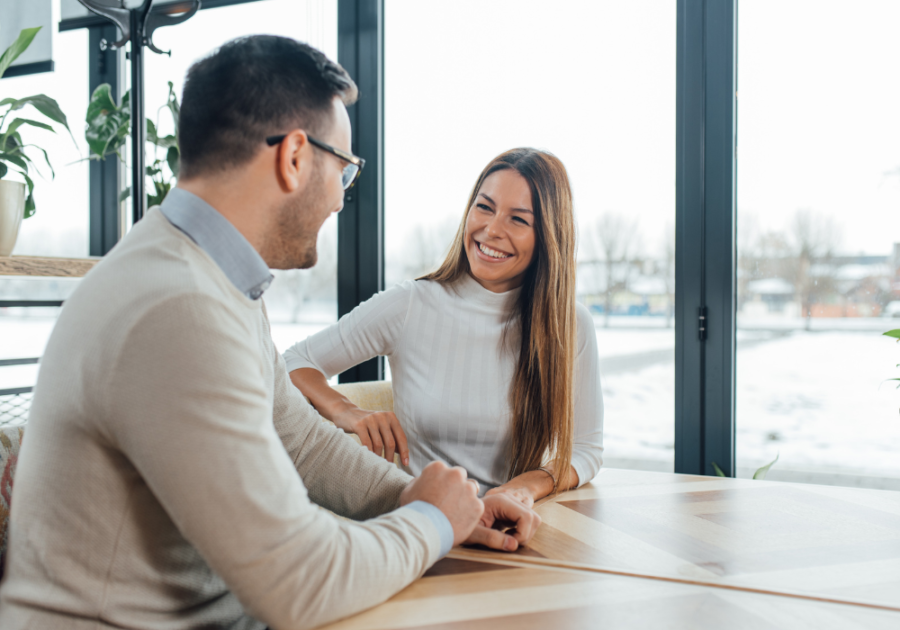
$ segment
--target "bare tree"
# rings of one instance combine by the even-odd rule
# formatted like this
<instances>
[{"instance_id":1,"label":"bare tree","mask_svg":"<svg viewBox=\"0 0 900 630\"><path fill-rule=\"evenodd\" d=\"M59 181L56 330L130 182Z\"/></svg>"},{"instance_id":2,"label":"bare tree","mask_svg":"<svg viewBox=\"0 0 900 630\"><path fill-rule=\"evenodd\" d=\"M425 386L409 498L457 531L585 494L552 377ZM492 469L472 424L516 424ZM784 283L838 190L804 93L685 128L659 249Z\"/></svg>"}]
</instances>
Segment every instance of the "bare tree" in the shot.
<instances>
[{"instance_id":1,"label":"bare tree","mask_svg":"<svg viewBox=\"0 0 900 630\"><path fill-rule=\"evenodd\" d=\"M800 300L802 314L806 321L806 329L810 330L812 305L817 298L834 290L835 270L831 260L839 244L840 238L839 230L832 217L806 209L802 209L795 212L790 223L788 240L793 254L793 267L791 277ZM815 276L811 273L814 265L818 268Z\"/></svg>"},{"instance_id":2,"label":"bare tree","mask_svg":"<svg viewBox=\"0 0 900 630\"><path fill-rule=\"evenodd\" d=\"M629 271L629 263L638 245L637 231L638 227L637 221L618 213L605 213L593 224L591 232L593 250L600 260L593 263L601 262L603 270L604 318L604 327L608 327L614 294L618 291L623 291L627 286Z\"/></svg>"},{"instance_id":3,"label":"bare tree","mask_svg":"<svg viewBox=\"0 0 900 630\"><path fill-rule=\"evenodd\" d=\"M666 328L671 328L674 309L675 283L675 229L673 223L668 223L665 228L663 242L663 256L658 267L658 273L663 281L666 292Z\"/></svg>"},{"instance_id":4,"label":"bare tree","mask_svg":"<svg viewBox=\"0 0 900 630\"><path fill-rule=\"evenodd\" d=\"M309 269L281 270L274 271L275 279L271 289L266 292L266 304L273 308L283 308L288 310L291 323L298 323L304 303L312 299L336 299L337 271L337 248L335 231L323 229L319 234L317 245L318 260L315 266Z\"/></svg>"}]
</instances>

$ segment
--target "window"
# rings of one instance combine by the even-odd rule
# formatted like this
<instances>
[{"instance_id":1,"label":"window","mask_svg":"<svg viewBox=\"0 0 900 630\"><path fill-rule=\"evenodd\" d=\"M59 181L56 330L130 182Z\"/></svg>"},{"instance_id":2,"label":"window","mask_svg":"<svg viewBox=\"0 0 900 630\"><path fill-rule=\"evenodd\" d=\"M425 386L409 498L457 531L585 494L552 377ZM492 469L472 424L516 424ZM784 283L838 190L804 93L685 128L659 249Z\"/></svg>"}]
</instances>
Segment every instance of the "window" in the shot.
<instances>
[{"instance_id":1,"label":"window","mask_svg":"<svg viewBox=\"0 0 900 630\"><path fill-rule=\"evenodd\" d=\"M160 49L172 51L171 57L147 53L145 75L146 111L149 118L160 123L160 133L173 133L171 120L166 112L156 113L166 102L169 81L173 82L175 91L180 97L186 72L192 63L210 53L218 46L236 37L253 34L271 34L291 37L311 44L333 59L337 59L337 0L266 0L200 11L185 23L156 31L155 42ZM265 296L274 340L281 351L337 320L337 219L333 217L327 221L320 234L318 243L319 263L310 270L275 271L276 280ZM148 149L147 162L154 161L152 149Z\"/></svg>"},{"instance_id":2,"label":"window","mask_svg":"<svg viewBox=\"0 0 900 630\"><path fill-rule=\"evenodd\" d=\"M675 71L676 3L670 0L636 3L552 3L532 1L456 2L452 5L393 0L386 4L385 29L385 245L387 286L427 273L441 261L464 212L470 189L483 167L498 154L513 147L532 146L550 150L566 164L574 192L580 234L577 298L595 313L606 409L605 442L607 464L672 470L674 433L674 331L672 319L674 292Z\"/></svg>"},{"instance_id":3,"label":"window","mask_svg":"<svg viewBox=\"0 0 900 630\"><path fill-rule=\"evenodd\" d=\"M47 151L56 174L54 179L37 154L32 154L42 175L34 176L36 214L23 221L13 254L35 256L84 257L88 256L88 206L89 200L87 150L82 131L88 100L87 30L54 33L55 72L1 79L2 96L19 98L42 93L56 99L67 118L74 139L62 129L55 133L29 127L22 131L26 142L38 144ZM58 313L58 308L13 308L0 308L0 360L41 357ZM77 284L77 280L0 277L0 301L29 300L61 300L66 298ZM37 372L37 365L0 366L0 390L33 386ZM0 424L9 418L4 406L10 400L0 396ZM29 108L20 113L27 118L40 118Z\"/></svg>"},{"instance_id":4,"label":"window","mask_svg":"<svg viewBox=\"0 0 900 630\"><path fill-rule=\"evenodd\" d=\"M895 33L900 24L900 5L890 1L855 3L795 0L741 3L739 25L738 244L737 461L740 476L780 456L769 478L814 482L900 488L900 395L886 379L899 376L900 347L880 333L900 326L900 244L900 119L900 85L890 80L900 49Z\"/></svg>"}]
</instances>

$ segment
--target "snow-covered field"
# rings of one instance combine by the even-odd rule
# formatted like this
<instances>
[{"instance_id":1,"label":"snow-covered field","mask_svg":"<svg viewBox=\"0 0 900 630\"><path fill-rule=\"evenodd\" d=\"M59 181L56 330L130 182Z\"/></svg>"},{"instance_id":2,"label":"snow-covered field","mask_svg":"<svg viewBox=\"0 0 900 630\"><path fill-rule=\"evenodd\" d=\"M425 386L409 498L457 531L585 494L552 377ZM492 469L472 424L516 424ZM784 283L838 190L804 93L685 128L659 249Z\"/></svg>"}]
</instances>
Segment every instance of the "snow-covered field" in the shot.
<instances>
[{"instance_id":1,"label":"snow-covered field","mask_svg":"<svg viewBox=\"0 0 900 630\"><path fill-rule=\"evenodd\" d=\"M900 478L900 393L888 379L900 375L900 345L878 333L892 327L890 321L867 323L870 332L784 330L780 331L739 331L737 359L737 455L739 467L753 469L780 455L776 469L840 472ZM597 320L597 338L604 371L602 384L605 398L605 453L610 460L645 460L672 467L674 440L674 331L658 325L638 328L602 327L602 319ZM40 356L54 324L53 318L0 317L0 359ZM329 324L327 316L296 324L273 323L273 339L281 351ZM33 385L37 366L0 367L0 389ZM633 363L636 355L643 357L643 363Z\"/></svg>"}]
</instances>

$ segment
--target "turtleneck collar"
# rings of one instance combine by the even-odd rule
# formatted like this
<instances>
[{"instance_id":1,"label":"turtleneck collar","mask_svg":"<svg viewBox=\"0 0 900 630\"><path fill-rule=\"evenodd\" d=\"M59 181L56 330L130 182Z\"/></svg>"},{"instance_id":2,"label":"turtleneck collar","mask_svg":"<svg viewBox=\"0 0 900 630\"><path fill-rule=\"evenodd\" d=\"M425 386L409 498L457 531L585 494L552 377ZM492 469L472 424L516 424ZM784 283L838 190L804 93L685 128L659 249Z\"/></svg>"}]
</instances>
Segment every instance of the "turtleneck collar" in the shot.
<instances>
[{"instance_id":1,"label":"turtleneck collar","mask_svg":"<svg viewBox=\"0 0 900 630\"><path fill-rule=\"evenodd\" d=\"M513 308L521 291L520 287L501 293L492 292L484 287L467 272L454 286L457 293L468 302L473 302L500 313L506 313Z\"/></svg>"}]
</instances>

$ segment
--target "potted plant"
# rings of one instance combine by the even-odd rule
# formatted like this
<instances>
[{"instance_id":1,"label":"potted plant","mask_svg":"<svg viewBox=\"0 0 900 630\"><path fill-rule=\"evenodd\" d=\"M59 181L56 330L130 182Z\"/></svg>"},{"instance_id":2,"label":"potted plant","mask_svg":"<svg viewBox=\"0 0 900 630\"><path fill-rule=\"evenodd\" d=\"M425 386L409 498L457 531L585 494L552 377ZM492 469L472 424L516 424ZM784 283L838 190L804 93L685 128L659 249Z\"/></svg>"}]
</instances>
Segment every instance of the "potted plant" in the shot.
<instances>
[{"instance_id":1,"label":"potted plant","mask_svg":"<svg viewBox=\"0 0 900 630\"><path fill-rule=\"evenodd\" d=\"M33 194L34 184L30 174L31 169L38 169L25 149L32 149L43 156L52 178L55 174L46 151L38 145L26 143L20 133L27 127L34 127L56 133L54 127L50 124L29 118L12 117L15 113L29 105L51 122L59 124L69 130L66 117L55 100L43 94L18 99L8 98L0 99L0 256L9 256L14 247L22 219L32 216L36 210ZM29 47L40 27L23 29L14 43L0 55L0 79L11 64ZM24 179L24 183L5 179L12 172Z\"/></svg>"},{"instance_id":2,"label":"potted plant","mask_svg":"<svg viewBox=\"0 0 900 630\"><path fill-rule=\"evenodd\" d=\"M90 151L90 158L103 160L110 155L115 155L124 161L120 151L130 133L131 125L130 91L125 93L119 105L115 103L109 84L100 84L92 95L87 112L85 137ZM154 146L154 161L146 167L146 175L151 178L153 189L147 196L147 208L161 204L177 179L180 159L177 131L180 108L172 82L168 82L169 91L166 104L159 108L159 114L164 108L169 111L176 131L174 135L159 136L157 122L147 118L147 142ZM130 187L121 192L119 201L124 201L130 194Z\"/></svg>"}]
</instances>

